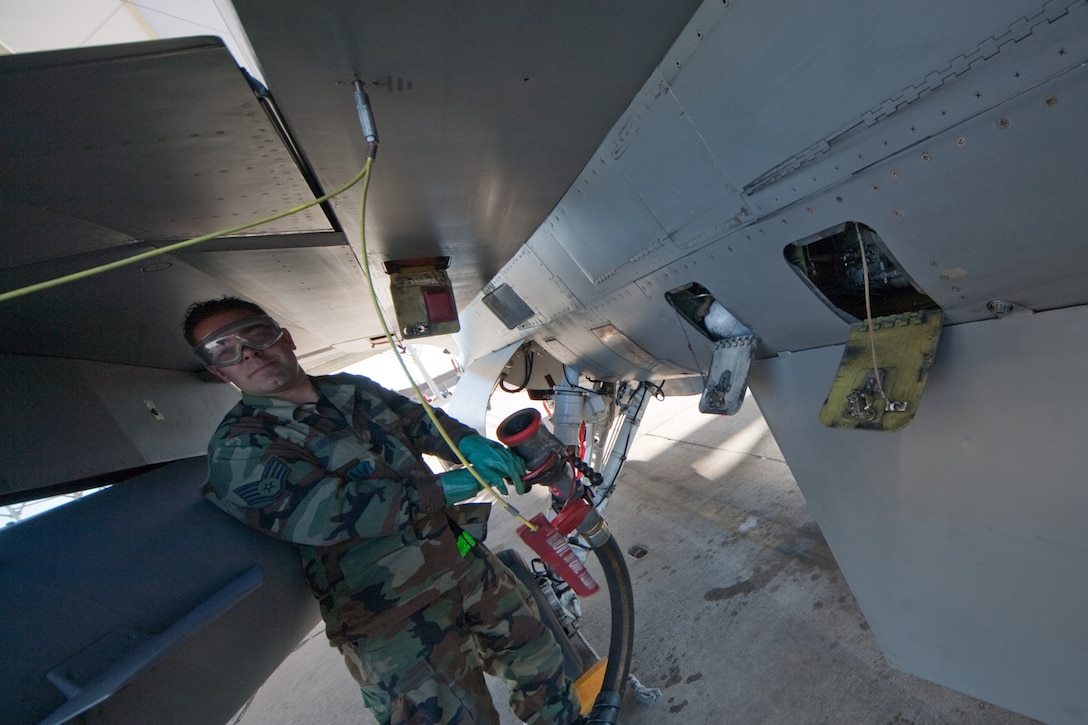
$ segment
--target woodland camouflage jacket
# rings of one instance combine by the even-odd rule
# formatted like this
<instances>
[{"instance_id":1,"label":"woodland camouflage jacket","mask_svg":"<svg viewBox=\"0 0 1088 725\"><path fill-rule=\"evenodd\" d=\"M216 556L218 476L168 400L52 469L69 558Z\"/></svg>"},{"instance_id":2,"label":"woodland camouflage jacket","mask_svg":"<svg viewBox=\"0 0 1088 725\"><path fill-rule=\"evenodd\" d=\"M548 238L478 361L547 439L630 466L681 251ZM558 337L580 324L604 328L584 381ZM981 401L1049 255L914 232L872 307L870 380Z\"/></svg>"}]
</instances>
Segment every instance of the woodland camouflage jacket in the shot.
<instances>
[{"instance_id":1,"label":"woodland camouflage jacket","mask_svg":"<svg viewBox=\"0 0 1088 725\"><path fill-rule=\"evenodd\" d=\"M318 600L331 644L337 645L394 624L439 597L465 573L466 563L458 551L454 508L447 507L440 481L420 457L425 452L453 462L455 457L421 406L362 377L345 374L310 378L321 395L319 402L299 406L277 399L247 395L223 419L209 444L209 477L201 492L223 510L266 534L298 544L303 569ZM446 432L454 442L477 432L436 410Z\"/></svg>"}]
</instances>

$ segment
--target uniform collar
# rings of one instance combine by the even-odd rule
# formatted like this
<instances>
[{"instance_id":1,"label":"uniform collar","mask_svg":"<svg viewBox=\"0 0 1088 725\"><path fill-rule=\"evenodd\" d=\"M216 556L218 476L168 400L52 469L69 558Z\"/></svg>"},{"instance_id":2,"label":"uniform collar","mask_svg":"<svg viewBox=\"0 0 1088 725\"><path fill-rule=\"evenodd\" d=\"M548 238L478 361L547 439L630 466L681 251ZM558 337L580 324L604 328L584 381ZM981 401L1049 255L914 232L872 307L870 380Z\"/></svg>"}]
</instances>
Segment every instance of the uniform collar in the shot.
<instances>
[{"instance_id":1,"label":"uniform collar","mask_svg":"<svg viewBox=\"0 0 1088 725\"><path fill-rule=\"evenodd\" d=\"M242 399L245 404L288 420L294 418L297 410L309 412L321 407L324 401L333 406L350 423L355 400L355 386L349 382L344 384L333 377L320 377L308 376L321 397L317 403L298 405L278 398L242 393Z\"/></svg>"}]
</instances>

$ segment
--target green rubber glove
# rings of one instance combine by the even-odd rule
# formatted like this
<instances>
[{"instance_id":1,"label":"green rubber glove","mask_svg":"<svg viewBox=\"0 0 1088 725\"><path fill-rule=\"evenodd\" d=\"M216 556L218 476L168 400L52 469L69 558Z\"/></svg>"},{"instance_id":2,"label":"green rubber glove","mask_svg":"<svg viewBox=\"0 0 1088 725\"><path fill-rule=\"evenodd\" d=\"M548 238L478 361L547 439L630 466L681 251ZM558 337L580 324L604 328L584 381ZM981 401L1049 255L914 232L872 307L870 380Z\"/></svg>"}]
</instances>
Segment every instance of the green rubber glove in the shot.
<instances>
[{"instance_id":1,"label":"green rubber glove","mask_svg":"<svg viewBox=\"0 0 1088 725\"><path fill-rule=\"evenodd\" d=\"M483 488L469 469L462 468L439 474L439 477L447 503L454 504L471 498ZM501 491L503 495L508 495L508 490L500 475L486 467L474 467L476 471L487 483Z\"/></svg>"},{"instance_id":2,"label":"green rubber glove","mask_svg":"<svg viewBox=\"0 0 1088 725\"><path fill-rule=\"evenodd\" d=\"M528 489L521 477L525 472L525 463L520 457L501 444L478 435L469 435L458 442L458 447L467 460L491 483L494 475L501 479L508 479L513 482L518 493L523 495ZM485 468L491 475L484 473Z\"/></svg>"},{"instance_id":3,"label":"green rubber glove","mask_svg":"<svg viewBox=\"0 0 1088 725\"><path fill-rule=\"evenodd\" d=\"M472 498L480 489L479 483L469 470L462 468L438 474L447 503L454 504Z\"/></svg>"},{"instance_id":4,"label":"green rubber glove","mask_svg":"<svg viewBox=\"0 0 1088 725\"><path fill-rule=\"evenodd\" d=\"M502 473L486 465L473 465L472 468L489 484L493 487L498 489L503 495L508 495L508 490L504 481L504 477Z\"/></svg>"}]
</instances>

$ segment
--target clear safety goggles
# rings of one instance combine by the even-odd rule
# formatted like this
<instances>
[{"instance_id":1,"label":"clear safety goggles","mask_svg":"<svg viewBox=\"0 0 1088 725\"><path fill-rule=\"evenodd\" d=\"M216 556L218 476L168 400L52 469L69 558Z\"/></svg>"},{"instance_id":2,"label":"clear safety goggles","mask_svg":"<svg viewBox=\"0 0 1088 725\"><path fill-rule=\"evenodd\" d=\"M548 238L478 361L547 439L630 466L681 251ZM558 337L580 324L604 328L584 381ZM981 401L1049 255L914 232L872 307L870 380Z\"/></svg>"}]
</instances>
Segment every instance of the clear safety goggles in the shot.
<instances>
[{"instance_id":1,"label":"clear safety goggles","mask_svg":"<svg viewBox=\"0 0 1088 725\"><path fill-rule=\"evenodd\" d=\"M244 346L255 350L266 350L280 340L283 335L283 330L274 320L266 315L259 315L245 318L215 331L199 342L192 350L208 367L223 367L236 364L242 360Z\"/></svg>"}]
</instances>

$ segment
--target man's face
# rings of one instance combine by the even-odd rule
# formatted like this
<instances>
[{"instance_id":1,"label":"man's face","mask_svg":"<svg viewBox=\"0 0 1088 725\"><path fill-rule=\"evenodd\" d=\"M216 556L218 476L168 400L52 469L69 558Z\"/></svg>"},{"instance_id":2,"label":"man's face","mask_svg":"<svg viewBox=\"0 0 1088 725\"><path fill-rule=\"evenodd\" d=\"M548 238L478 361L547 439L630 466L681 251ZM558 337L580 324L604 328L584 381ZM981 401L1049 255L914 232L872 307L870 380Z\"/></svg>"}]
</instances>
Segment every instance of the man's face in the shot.
<instances>
[{"instance_id":1,"label":"man's face","mask_svg":"<svg viewBox=\"0 0 1088 725\"><path fill-rule=\"evenodd\" d=\"M206 367L210 372L225 381L231 383L247 394L273 397L296 386L305 376L294 354L295 345L288 331L284 330L281 338L265 350L258 350L243 345L241 360L235 364L218 367ZM199 340L231 324L256 315L249 310L231 310L216 314L200 322L193 330L194 339Z\"/></svg>"}]
</instances>

